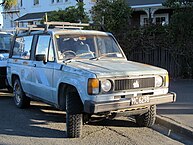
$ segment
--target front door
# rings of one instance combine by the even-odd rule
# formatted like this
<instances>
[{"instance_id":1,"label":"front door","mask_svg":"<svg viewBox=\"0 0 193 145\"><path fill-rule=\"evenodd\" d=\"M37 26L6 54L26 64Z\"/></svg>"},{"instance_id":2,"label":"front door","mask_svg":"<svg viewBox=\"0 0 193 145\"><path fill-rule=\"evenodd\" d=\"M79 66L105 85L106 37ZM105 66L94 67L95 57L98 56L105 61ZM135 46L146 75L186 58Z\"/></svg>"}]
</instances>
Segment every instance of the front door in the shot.
<instances>
[{"instance_id":1,"label":"front door","mask_svg":"<svg viewBox=\"0 0 193 145\"><path fill-rule=\"evenodd\" d=\"M32 91L33 89L33 95L34 95L40 98L49 102L53 102L53 82L54 64L55 64L53 47L52 40L50 36L51 35L39 35L37 41L35 52L35 60L33 66L32 82L33 84ZM42 55L43 53L46 57L46 60L44 61L37 61L36 58L37 55Z\"/></svg>"}]
</instances>

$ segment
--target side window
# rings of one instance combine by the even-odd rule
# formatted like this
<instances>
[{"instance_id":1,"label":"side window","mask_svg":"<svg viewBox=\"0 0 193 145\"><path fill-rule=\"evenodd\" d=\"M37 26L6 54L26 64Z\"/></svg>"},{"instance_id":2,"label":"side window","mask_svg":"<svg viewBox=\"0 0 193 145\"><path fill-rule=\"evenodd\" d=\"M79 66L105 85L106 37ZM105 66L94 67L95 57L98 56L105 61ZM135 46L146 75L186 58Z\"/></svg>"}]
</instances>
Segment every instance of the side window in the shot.
<instances>
[{"instance_id":1,"label":"side window","mask_svg":"<svg viewBox=\"0 0 193 145\"><path fill-rule=\"evenodd\" d=\"M52 40L51 39L50 43L48 55L48 61L53 62L54 60L54 53Z\"/></svg>"},{"instance_id":2,"label":"side window","mask_svg":"<svg viewBox=\"0 0 193 145\"><path fill-rule=\"evenodd\" d=\"M23 36L25 37L20 37L16 38L14 45L12 58L17 58L26 59L30 59L31 43L32 45L33 36Z\"/></svg>"},{"instance_id":3,"label":"side window","mask_svg":"<svg viewBox=\"0 0 193 145\"><path fill-rule=\"evenodd\" d=\"M50 42L50 36L48 35L40 35L38 39L37 45L36 48L36 55L39 54L45 54L47 57L48 53L48 50Z\"/></svg>"}]
</instances>

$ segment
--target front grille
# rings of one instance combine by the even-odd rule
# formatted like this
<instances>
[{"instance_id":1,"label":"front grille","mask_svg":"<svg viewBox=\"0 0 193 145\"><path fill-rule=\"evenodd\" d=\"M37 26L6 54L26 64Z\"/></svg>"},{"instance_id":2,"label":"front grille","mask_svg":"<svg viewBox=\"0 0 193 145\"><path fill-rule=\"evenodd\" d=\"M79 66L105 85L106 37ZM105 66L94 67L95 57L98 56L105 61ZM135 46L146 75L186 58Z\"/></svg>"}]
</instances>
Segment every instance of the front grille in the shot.
<instances>
[{"instance_id":1,"label":"front grille","mask_svg":"<svg viewBox=\"0 0 193 145\"><path fill-rule=\"evenodd\" d=\"M123 90L134 89L148 88L156 86L155 85L155 78L153 77L149 78L141 78L133 79L129 79L115 80L115 91Z\"/></svg>"}]
</instances>

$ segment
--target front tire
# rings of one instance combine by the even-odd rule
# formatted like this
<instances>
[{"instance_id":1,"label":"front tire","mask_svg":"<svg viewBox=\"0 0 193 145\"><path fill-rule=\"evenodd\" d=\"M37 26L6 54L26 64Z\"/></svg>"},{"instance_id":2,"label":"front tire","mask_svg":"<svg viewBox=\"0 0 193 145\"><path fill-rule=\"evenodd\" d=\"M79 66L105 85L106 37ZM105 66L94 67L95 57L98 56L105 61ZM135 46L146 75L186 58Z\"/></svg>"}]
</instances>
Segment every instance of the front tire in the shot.
<instances>
[{"instance_id":1,"label":"front tire","mask_svg":"<svg viewBox=\"0 0 193 145\"><path fill-rule=\"evenodd\" d=\"M150 127L154 125L156 117L156 105L154 105L150 106L150 107L148 111L149 112L143 113L145 114L135 116L136 122L138 126L143 127Z\"/></svg>"},{"instance_id":2,"label":"front tire","mask_svg":"<svg viewBox=\"0 0 193 145\"><path fill-rule=\"evenodd\" d=\"M77 138L81 137L82 132L83 116L83 106L77 91L74 90L76 89L69 88L67 89L66 98L66 121L67 133L67 137L72 138Z\"/></svg>"},{"instance_id":3,"label":"front tire","mask_svg":"<svg viewBox=\"0 0 193 145\"><path fill-rule=\"evenodd\" d=\"M16 80L15 78L13 90L14 92L14 101L17 107L20 108L26 108L30 106L30 100L25 94L23 90L20 82L18 78Z\"/></svg>"}]
</instances>

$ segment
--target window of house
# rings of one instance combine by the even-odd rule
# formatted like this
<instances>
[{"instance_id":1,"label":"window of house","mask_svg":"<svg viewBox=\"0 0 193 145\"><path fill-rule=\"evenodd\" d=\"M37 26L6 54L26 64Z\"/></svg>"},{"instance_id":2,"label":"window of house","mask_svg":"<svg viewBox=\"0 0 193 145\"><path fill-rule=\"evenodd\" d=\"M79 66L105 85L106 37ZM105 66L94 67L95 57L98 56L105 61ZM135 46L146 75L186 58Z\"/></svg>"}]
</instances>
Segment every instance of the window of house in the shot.
<instances>
[{"instance_id":1,"label":"window of house","mask_svg":"<svg viewBox=\"0 0 193 145\"><path fill-rule=\"evenodd\" d=\"M143 21L143 25L146 26L147 26L149 22L148 18L144 18Z\"/></svg>"},{"instance_id":2,"label":"window of house","mask_svg":"<svg viewBox=\"0 0 193 145\"><path fill-rule=\"evenodd\" d=\"M152 21L154 24L166 25L164 24L169 24L169 14L167 13L163 13L165 14L154 14L154 18L153 16ZM141 15L140 18L140 24L141 26L145 26L148 25L148 19L149 19L147 15Z\"/></svg>"},{"instance_id":3,"label":"window of house","mask_svg":"<svg viewBox=\"0 0 193 145\"><path fill-rule=\"evenodd\" d=\"M19 25L19 27L24 27L24 22L20 22Z\"/></svg>"},{"instance_id":4,"label":"window of house","mask_svg":"<svg viewBox=\"0 0 193 145\"><path fill-rule=\"evenodd\" d=\"M39 5L39 0L34 0L34 5Z\"/></svg>"},{"instance_id":5,"label":"window of house","mask_svg":"<svg viewBox=\"0 0 193 145\"><path fill-rule=\"evenodd\" d=\"M33 25L33 21L28 21L28 25Z\"/></svg>"},{"instance_id":6,"label":"window of house","mask_svg":"<svg viewBox=\"0 0 193 145\"><path fill-rule=\"evenodd\" d=\"M169 24L169 14L165 13L166 14L156 14L155 17L154 23L160 25L164 25Z\"/></svg>"},{"instance_id":7,"label":"window of house","mask_svg":"<svg viewBox=\"0 0 193 145\"><path fill-rule=\"evenodd\" d=\"M165 17L157 17L155 21L156 24L163 25L161 24L165 23L166 19Z\"/></svg>"},{"instance_id":8,"label":"window of house","mask_svg":"<svg viewBox=\"0 0 193 145\"><path fill-rule=\"evenodd\" d=\"M25 37L20 37L16 38L14 45L12 58L17 58L26 59L30 59L31 43L32 45L33 36L23 36Z\"/></svg>"},{"instance_id":9,"label":"window of house","mask_svg":"<svg viewBox=\"0 0 193 145\"><path fill-rule=\"evenodd\" d=\"M57 3L60 3L64 0L57 0Z\"/></svg>"}]
</instances>

